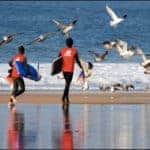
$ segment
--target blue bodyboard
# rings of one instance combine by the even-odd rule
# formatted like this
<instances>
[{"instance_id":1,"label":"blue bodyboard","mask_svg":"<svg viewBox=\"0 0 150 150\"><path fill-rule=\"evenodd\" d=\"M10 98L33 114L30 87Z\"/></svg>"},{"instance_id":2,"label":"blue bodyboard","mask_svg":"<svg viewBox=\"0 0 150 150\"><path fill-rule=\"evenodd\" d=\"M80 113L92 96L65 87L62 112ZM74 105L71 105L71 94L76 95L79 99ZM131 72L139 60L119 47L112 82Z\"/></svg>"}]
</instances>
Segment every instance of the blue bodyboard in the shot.
<instances>
[{"instance_id":1,"label":"blue bodyboard","mask_svg":"<svg viewBox=\"0 0 150 150\"><path fill-rule=\"evenodd\" d=\"M21 61L16 61L15 64L17 71L21 76L35 81L39 81L41 77L37 71L32 65L20 62Z\"/></svg>"}]
</instances>

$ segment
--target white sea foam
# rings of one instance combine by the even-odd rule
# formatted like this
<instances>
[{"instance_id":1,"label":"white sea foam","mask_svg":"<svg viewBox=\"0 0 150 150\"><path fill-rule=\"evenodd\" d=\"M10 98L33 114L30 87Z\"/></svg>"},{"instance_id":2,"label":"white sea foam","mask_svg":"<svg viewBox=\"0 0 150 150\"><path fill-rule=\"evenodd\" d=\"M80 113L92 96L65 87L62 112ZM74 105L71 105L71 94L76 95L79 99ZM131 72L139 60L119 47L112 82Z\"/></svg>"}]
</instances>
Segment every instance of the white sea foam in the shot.
<instances>
[{"instance_id":1,"label":"white sea foam","mask_svg":"<svg viewBox=\"0 0 150 150\"><path fill-rule=\"evenodd\" d=\"M89 83L89 90L99 90L99 85L106 84L122 83L129 84L129 83L134 85L136 90L143 90L147 87L150 87L150 75L145 75L142 67L137 63L100 63L102 64L95 63L93 72L92 76L88 79ZM48 90L62 90L64 87L64 80L62 79L58 79L57 76L52 76L50 75L51 69L51 64L45 63L44 64L40 64L40 74L42 75L42 79L41 80L37 82L27 79L25 79L26 87L27 90L43 91ZM72 90L81 90L81 85L76 82L77 77L79 74L80 70L78 66L75 66L75 71L71 87ZM9 67L7 64L0 64L0 76L2 77L6 77L8 73L7 74ZM0 79L0 91L6 90L10 90L10 86L6 81L1 78ZM34 65L36 68L36 64L31 64Z\"/></svg>"}]
</instances>

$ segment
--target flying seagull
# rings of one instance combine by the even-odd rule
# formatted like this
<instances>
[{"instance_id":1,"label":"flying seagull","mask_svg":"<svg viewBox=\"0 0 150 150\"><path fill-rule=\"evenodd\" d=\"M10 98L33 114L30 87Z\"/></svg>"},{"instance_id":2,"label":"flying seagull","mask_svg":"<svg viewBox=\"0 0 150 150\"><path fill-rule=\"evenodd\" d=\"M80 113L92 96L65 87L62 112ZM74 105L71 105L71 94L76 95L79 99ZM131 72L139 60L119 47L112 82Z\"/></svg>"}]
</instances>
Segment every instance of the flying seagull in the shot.
<instances>
[{"instance_id":1,"label":"flying seagull","mask_svg":"<svg viewBox=\"0 0 150 150\"><path fill-rule=\"evenodd\" d=\"M53 32L46 32L40 35L35 38L34 38L32 42L28 43L28 45L33 44L36 42L41 42L47 39L49 36L54 34L58 32L60 30L57 30Z\"/></svg>"},{"instance_id":2,"label":"flying seagull","mask_svg":"<svg viewBox=\"0 0 150 150\"><path fill-rule=\"evenodd\" d=\"M109 46L107 46L111 48L108 49L114 49L118 52L121 57L125 59L129 59L131 57L135 55L140 55L141 52L139 51L138 47L134 46L129 47L127 42L119 39L116 40L111 42L111 41L108 43L109 42L105 43L107 44L103 46L105 47L110 43L114 43L109 45L111 46Z\"/></svg>"},{"instance_id":3,"label":"flying seagull","mask_svg":"<svg viewBox=\"0 0 150 150\"><path fill-rule=\"evenodd\" d=\"M102 53L93 52L95 51L87 51L91 53L95 56L95 61L98 62L102 62L108 54L108 51L105 51L105 52L101 54Z\"/></svg>"},{"instance_id":4,"label":"flying seagull","mask_svg":"<svg viewBox=\"0 0 150 150\"><path fill-rule=\"evenodd\" d=\"M77 21L77 19L73 20L71 23L65 24L53 19L52 22L56 24L59 28L62 33L67 37L70 37L70 33Z\"/></svg>"},{"instance_id":5,"label":"flying seagull","mask_svg":"<svg viewBox=\"0 0 150 150\"><path fill-rule=\"evenodd\" d=\"M143 60L143 63L142 61L141 65L144 69L144 73L146 74L150 74L150 57L149 59L150 54L144 54L143 50L139 48L140 49L138 49L140 53L141 51L141 56Z\"/></svg>"},{"instance_id":6,"label":"flying seagull","mask_svg":"<svg viewBox=\"0 0 150 150\"><path fill-rule=\"evenodd\" d=\"M122 16L124 17L118 17L114 11L107 5L106 6L106 10L107 12L110 16L112 20L110 22L110 26L115 27L119 24L124 21L124 19L128 16L126 15Z\"/></svg>"},{"instance_id":7,"label":"flying seagull","mask_svg":"<svg viewBox=\"0 0 150 150\"><path fill-rule=\"evenodd\" d=\"M116 40L116 42L114 46L115 49L119 52L120 56L126 59L130 58L131 56L135 55L135 51L132 50L128 48L128 43L126 41L120 40Z\"/></svg>"},{"instance_id":8,"label":"flying seagull","mask_svg":"<svg viewBox=\"0 0 150 150\"><path fill-rule=\"evenodd\" d=\"M113 48L116 43L115 41L106 40L106 42L105 40L102 44L103 46L106 50L110 50L113 49Z\"/></svg>"},{"instance_id":9,"label":"flying seagull","mask_svg":"<svg viewBox=\"0 0 150 150\"><path fill-rule=\"evenodd\" d=\"M14 38L16 36L20 34L23 34L21 33L12 33L14 34L9 34L5 36L3 36L2 40L0 42L0 46L4 44L7 44L11 42Z\"/></svg>"}]
</instances>

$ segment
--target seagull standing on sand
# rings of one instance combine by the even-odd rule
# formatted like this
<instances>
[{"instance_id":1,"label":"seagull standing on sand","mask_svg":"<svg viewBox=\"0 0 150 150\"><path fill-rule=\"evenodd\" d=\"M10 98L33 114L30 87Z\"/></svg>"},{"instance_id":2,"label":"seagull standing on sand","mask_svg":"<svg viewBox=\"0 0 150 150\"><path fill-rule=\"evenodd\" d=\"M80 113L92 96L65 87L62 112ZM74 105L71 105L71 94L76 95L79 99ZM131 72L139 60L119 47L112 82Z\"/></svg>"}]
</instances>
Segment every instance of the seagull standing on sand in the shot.
<instances>
[{"instance_id":1,"label":"seagull standing on sand","mask_svg":"<svg viewBox=\"0 0 150 150\"><path fill-rule=\"evenodd\" d=\"M96 63L97 62L101 62L104 61L105 57L108 55L108 51L106 51L102 54L94 52L95 51L87 51L89 52L93 54L94 54L95 58Z\"/></svg>"},{"instance_id":2,"label":"seagull standing on sand","mask_svg":"<svg viewBox=\"0 0 150 150\"><path fill-rule=\"evenodd\" d=\"M105 85L105 84L101 86L99 86L99 89L103 91L108 91L115 92L113 91L123 90L123 85L119 83L115 83L117 84L107 85Z\"/></svg>"},{"instance_id":3,"label":"seagull standing on sand","mask_svg":"<svg viewBox=\"0 0 150 150\"><path fill-rule=\"evenodd\" d=\"M62 33L67 37L70 37L70 33L77 21L76 19L71 22L72 23L66 24L62 23L53 19L52 22L56 24L59 28Z\"/></svg>"},{"instance_id":4,"label":"seagull standing on sand","mask_svg":"<svg viewBox=\"0 0 150 150\"><path fill-rule=\"evenodd\" d=\"M107 85L103 85L101 86L100 84L99 88L100 90L105 91L109 91L113 92L118 91L127 91L134 90L135 89L134 85L130 84L126 84L116 83L117 84Z\"/></svg>"},{"instance_id":5,"label":"seagull standing on sand","mask_svg":"<svg viewBox=\"0 0 150 150\"><path fill-rule=\"evenodd\" d=\"M21 33L12 33L14 34L9 34L3 37L3 38L0 42L0 46L4 44L8 44L9 43L13 40L16 35L23 34Z\"/></svg>"},{"instance_id":6,"label":"seagull standing on sand","mask_svg":"<svg viewBox=\"0 0 150 150\"><path fill-rule=\"evenodd\" d=\"M124 17L118 17L112 9L107 5L106 6L106 10L107 12L110 16L112 20L110 22L110 26L115 27L119 24L124 21L124 19L128 16L126 15L122 16Z\"/></svg>"}]
</instances>

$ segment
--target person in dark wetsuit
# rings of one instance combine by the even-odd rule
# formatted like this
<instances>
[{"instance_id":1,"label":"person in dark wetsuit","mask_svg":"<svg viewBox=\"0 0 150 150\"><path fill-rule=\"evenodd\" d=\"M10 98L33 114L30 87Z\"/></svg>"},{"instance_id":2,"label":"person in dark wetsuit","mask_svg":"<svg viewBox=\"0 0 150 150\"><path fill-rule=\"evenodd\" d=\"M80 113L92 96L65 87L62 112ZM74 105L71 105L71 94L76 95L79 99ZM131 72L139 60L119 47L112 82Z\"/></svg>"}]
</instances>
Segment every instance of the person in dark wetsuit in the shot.
<instances>
[{"instance_id":1,"label":"person in dark wetsuit","mask_svg":"<svg viewBox=\"0 0 150 150\"><path fill-rule=\"evenodd\" d=\"M15 64L16 61L21 61L19 62L27 63L27 61L26 57L24 53L25 53L25 50L23 46L19 46L21 47L18 47L18 53L12 57L10 61L9 60L9 65L10 65L12 69L9 71L11 71L11 75L13 82L13 89L11 95L10 100L8 104L8 107L13 107L11 106L15 105L16 101L16 97L22 94L23 92L24 94L25 88L25 84L23 79L17 71Z\"/></svg>"},{"instance_id":2,"label":"person in dark wetsuit","mask_svg":"<svg viewBox=\"0 0 150 150\"><path fill-rule=\"evenodd\" d=\"M65 87L64 92L62 98L63 103L69 103L69 90L73 75L74 70L74 66L75 62L76 61L80 68L83 70L80 62L77 49L73 47L73 39L71 38L67 38L66 41L66 47L62 48L59 53L59 56L62 56L62 71L64 76L65 82Z\"/></svg>"}]
</instances>

